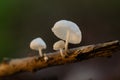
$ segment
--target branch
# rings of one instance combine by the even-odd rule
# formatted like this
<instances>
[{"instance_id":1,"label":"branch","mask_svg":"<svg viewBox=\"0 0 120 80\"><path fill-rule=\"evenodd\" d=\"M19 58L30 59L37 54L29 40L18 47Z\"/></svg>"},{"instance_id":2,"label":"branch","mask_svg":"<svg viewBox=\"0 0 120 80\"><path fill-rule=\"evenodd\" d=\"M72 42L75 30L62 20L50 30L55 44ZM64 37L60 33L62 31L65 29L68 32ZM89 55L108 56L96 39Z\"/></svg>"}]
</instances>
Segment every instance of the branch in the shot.
<instances>
[{"instance_id":1,"label":"branch","mask_svg":"<svg viewBox=\"0 0 120 80\"><path fill-rule=\"evenodd\" d=\"M114 54L115 52L120 50L120 45L118 40L114 41L103 43L93 45L89 45L76 48L71 49L68 51L68 55L64 58L61 57L59 52L56 52L48 54L47 55L49 59L46 63L43 58L38 58L38 56L29 57L18 59L10 59L12 60L5 62L4 60L0 65L0 75L1 77L6 76L12 75L19 72L29 71L33 72L34 71L40 70L40 69L48 67L61 65L71 63L78 62L92 58L97 57L107 57L112 56L113 52Z\"/></svg>"}]
</instances>

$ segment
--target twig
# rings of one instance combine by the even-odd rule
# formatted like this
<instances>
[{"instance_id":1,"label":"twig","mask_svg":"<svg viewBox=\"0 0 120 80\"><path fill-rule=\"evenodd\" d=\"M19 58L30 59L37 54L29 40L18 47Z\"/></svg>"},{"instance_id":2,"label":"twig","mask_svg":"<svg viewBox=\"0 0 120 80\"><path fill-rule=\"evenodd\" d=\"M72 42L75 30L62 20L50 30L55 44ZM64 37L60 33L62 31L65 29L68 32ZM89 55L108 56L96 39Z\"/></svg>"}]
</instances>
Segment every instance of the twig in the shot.
<instances>
[{"instance_id":1,"label":"twig","mask_svg":"<svg viewBox=\"0 0 120 80\"><path fill-rule=\"evenodd\" d=\"M38 56L30 57L23 58L19 59L13 59L9 61L5 62L5 61L0 64L0 75L1 77L6 76L12 75L19 72L30 71L36 71L41 69L44 68L52 66L56 66L70 63L78 62L92 58L97 57L107 57L112 56L113 53L115 53L115 51L119 51L120 49L120 45L118 40L117 40L115 41L114 41L103 43L92 45L84 46L72 49L71 48L68 52L68 55L64 58L61 57L59 52L55 52L53 53L47 54L48 58L49 58L47 62L43 60L45 59L43 58L39 58Z\"/></svg>"}]
</instances>

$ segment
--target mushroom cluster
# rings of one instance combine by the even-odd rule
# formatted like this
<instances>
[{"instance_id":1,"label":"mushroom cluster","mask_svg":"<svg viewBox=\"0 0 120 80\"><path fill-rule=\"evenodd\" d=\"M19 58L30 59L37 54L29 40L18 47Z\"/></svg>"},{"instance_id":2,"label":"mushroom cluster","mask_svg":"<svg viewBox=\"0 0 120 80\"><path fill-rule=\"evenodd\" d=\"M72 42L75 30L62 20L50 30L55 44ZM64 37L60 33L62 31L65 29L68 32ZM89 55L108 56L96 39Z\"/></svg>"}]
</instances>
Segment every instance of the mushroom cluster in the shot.
<instances>
[{"instance_id":1,"label":"mushroom cluster","mask_svg":"<svg viewBox=\"0 0 120 80\"><path fill-rule=\"evenodd\" d=\"M75 44L79 44L81 42L82 36L81 32L78 26L78 25L71 21L65 20L59 20L61 21L57 21L54 25L52 29L52 31L57 37L61 39L62 40L60 40L55 43L54 42L53 48L54 50L58 50L60 51L60 55L63 57L64 57L66 53L67 56L68 47L68 43ZM33 39L30 44L30 47L31 49L39 51L39 53L40 57L44 57L44 60L47 61L48 59L47 55L44 53L43 55L42 50L45 49L46 49L46 44L43 39L39 37L40 38ZM63 49L65 49L65 54L63 53Z\"/></svg>"},{"instance_id":2,"label":"mushroom cluster","mask_svg":"<svg viewBox=\"0 0 120 80\"><path fill-rule=\"evenodd\" d=\"M59 38L63 40L65 40L65 53L67 53L68 49L68 43L77 44L79 44L81 42L82 36L81 32L78 26L76 26L78 25L74 23L74 22L66 20L61 20L57 22L56 22L53 27L52 30L53 33Z\"/></svg>"}]
</instances>

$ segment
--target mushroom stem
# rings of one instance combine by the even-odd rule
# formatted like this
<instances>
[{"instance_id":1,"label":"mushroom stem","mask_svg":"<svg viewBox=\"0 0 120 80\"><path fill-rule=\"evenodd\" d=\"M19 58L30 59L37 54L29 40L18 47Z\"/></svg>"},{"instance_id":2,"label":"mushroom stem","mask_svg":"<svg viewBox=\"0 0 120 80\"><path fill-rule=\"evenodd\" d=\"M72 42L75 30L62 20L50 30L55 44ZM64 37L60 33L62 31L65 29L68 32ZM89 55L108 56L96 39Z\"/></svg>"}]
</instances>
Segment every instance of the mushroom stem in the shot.
<instances>
[{"instance_id":1,"label":"mushroom stem","mask_svg":"<svg viewBox=\"0 0 120 80\"><path fill-rule=\"evenodd\" d=\"M43 57L42 50L43 49L39 48L39 53L40 57Z\"/></svg>"},{"instance_id":2,"label":"mushroom stem","mask_svg":"<svg viewBox=\"0 0 120 80\"><path fill-rule=\"evenodd\" d=\"M68 42L70 34L69 29L67 32L66 38L65 49L66 54L67 53L68 47Z\"/></svg>"},{"instance_id":3,"label":"mushroom stem","mask_svg":"<svg viewBox=\"0 0 120 80\"><path fill-rule=\"evenodd\" d=\"M60 53L62 57L64 57L63 50L64 49L60 48Z\"/></svg>"}]
</instances>

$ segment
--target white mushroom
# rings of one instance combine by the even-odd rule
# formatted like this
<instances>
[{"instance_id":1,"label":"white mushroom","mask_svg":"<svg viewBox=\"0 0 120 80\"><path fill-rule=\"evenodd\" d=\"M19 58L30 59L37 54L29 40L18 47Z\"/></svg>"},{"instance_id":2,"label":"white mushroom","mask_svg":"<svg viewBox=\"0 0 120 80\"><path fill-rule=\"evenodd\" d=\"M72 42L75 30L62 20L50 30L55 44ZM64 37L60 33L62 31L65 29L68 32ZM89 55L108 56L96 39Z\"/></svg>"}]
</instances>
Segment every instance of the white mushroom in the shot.
<instances>
[{"instance_id":1,"label":"white mushroom","mask_svg":"<svg viewBox=\"0 0 120 80\"><path fill-rule=\"evenodd\" d=\"M65 50L67 53L68 47L68 43L77 44L81 42L82 37L81 32L78 26L76 26L78 25L73 22L65 20L61 20L55 23L53 28L52 29L53 33L59 38L65 40L66 40L65 46Z\"/></svg>"},{"instance_id":2,"label":"white mushroom","mask_svg":"<svg viewBox=\"0 0 120 80\"><path fill-rule=\"evenodd\" d=\"M64 57L63 50L64 47L65 49L65 42L62 40L57 41L55 44L54 42L53 49L56 50L60 50L60 53L62 57Z\"/></svg>"},{"instance_id":3,"label":"white mushroom","mask_svg":"<svg viewBox=\"0 0 120 80\"><path fill-rule=\"evenodd\" d=\"M46 45L42 38L35 38L37 39L33 39L30 44L30 47L31 49L39 51L40 57L43 57L42 50L42 49L46 49Z\"/></svg>"},{"instance_id":4,"label":"white mushroom","mask_svg":"<svg viewBox=\"0 0 120 80\"><path fill-rule=\"evenodd\" d=\"M46 54L44 54L44 58L45 62L47 62L49 58L48 58Z\"/></svg>"}]
</instances>

